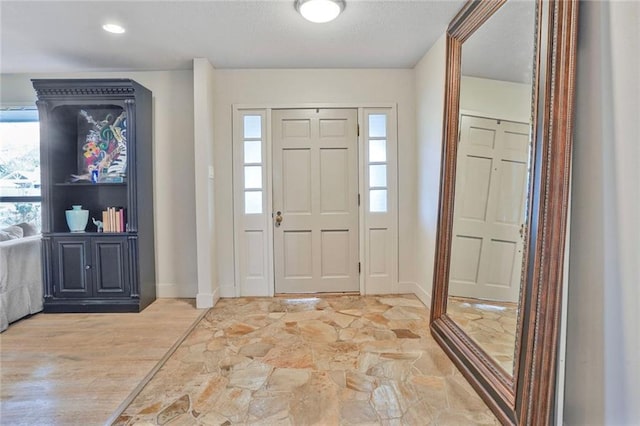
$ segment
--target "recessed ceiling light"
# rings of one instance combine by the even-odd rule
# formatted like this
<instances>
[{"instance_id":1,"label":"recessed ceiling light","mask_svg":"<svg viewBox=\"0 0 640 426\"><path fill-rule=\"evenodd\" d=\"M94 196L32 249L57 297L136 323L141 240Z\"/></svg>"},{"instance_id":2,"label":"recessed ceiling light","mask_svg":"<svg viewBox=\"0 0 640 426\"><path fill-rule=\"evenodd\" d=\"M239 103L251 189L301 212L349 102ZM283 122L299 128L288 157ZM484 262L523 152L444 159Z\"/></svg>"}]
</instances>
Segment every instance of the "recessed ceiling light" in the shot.
<instances>
[{"instance_id":1,"label":"recessed ceiling light","mask_svg":"<svg viewBox=\"0 0 640 426\"><path fill-rule=\"evenodd\" d=\"M315 23L325 23L334 20L344 9L346 5L345 0L295 0L295 7L304 18Z\"/></svg>"},{"instance_id":2,"label":"recessed ceiling light","mask_svg":"<svg viewBox=\"0 0 640 426\"><path fill-rule=\"evenodd\" d=\"M125 30L122 26L115 24L106 24L101 27L105 30L105 31L116 34L121 34L125 32Z\"/></svg>"}]
</instances>

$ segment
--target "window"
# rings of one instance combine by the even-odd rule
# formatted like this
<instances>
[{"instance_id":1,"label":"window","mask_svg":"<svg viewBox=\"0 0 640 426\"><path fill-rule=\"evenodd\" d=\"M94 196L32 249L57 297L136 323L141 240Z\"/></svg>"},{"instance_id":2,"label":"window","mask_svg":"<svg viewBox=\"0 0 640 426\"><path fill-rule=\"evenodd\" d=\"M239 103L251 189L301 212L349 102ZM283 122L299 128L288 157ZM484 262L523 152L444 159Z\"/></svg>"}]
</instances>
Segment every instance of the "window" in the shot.
<instances>
[{"instance_id":1,"label":"window","mask_svg":"<svg viewBox=\"0 0 640 426\"><path fill-rule=\"evenodd\" d=\"M245 115L243 118L243 150L244 154L243 158L244 170L244 208L245 214L262 214L263 210L263 166L262 143L262 116L258 115Z\"/></svg>"},{"instance_id":2,"label":"window","mask_svg":"<svg viewBox=\"0 0 640 426\"><path fill-rule=\"evenodd\" d=\"M0 228L23 222L34 223L40 230L41 224L40 156L39 135L39 126L37 110L32 107L19 108L0 108Z\"/></svg>"},{"instance_id":3,"label":"window","mask_svg":"<svg viewBox=\"0 0 640 426\"><path fill-rule=\"evenodd\" d=\"M387 212L387 208L388 190L387 185L387 118L386 114L368 114L368 157L367 161L368 165L369 191L369 211L373 213L382 213Z\"/></svg>"}]
</instances>

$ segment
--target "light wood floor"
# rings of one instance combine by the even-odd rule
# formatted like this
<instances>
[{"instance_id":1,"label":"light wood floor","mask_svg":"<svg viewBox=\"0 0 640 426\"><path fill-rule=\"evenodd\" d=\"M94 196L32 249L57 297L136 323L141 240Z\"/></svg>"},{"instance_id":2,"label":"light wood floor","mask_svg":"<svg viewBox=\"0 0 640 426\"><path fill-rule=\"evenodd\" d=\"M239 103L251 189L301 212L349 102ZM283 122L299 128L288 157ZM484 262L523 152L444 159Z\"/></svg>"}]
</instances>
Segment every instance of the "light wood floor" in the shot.
<instances>
[{"instance_id":1,"label":"light wood floor","mask_svg":"<svg viewBox=\"0 0 640 426\"><path fill-rule=\"evenodd\" d=\"M100 425L105 423L119 406L204 312L196 309L194 300L178 299L159 299L139 314L39 314L15 323L0 335L0 425Z\"/></svg>"}]
</instances>

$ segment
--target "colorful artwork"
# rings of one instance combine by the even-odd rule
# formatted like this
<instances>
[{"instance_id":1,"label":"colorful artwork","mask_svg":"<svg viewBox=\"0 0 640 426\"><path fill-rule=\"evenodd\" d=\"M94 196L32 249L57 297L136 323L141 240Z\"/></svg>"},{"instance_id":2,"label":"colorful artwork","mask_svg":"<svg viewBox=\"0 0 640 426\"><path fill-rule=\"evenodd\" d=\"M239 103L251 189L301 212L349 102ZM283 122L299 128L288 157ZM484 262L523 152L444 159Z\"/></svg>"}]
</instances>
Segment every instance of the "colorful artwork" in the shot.
<instances>
[{"instance_id":1,"label":"colorful artwork","mask_svg":"<svg viewBox=\"0 0 640 426\"><path fill-rule=\"evenodd\" d=\"M100 181L124 177L126 171L127 159L126 128L126 115L124 111L117 117L111 113L107 113L103 120L97 121L86 110L81 110L80 115L92 126L87 133L84 145L82 147L82 169L79 175L72 175L73 180L91 180L92 172L97 170Z\"/></svg>"}]
</instances>

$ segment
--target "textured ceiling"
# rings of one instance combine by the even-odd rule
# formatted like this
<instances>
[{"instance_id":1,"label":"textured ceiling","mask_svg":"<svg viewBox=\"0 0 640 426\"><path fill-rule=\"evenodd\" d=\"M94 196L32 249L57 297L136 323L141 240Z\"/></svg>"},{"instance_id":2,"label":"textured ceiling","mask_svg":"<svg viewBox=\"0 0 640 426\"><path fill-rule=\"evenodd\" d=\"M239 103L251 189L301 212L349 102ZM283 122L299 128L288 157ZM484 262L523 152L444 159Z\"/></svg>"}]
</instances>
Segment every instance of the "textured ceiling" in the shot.
<instances>
[{"instance_id":1,"label":"textured ceiling","mask_svg":"<svg viewBox=\"0 0 640 426\"><path fill-rule=\"evenodd\" d=\"M107 1L60 1L0 0L0 72L9 73L162 70L190 69L194 57L205 57L217 68L411 68L446 30L449 22L464 4L464 0L347 0L346 10L334 21L325 25L306 22L294 9L293 0ZM463 70L465 74L514 81L526 81L531 55L526 39L531 40L531 17L525 10L533 11L532 0L510 0L485 27L465 44ZM123 36L105 33L100 27L107 22L118 22L128 30Z\"/></svg>"},{"instance_id":2,"label":"textured ceiling","mask_svg":"<svg viewBox=\"0 0 640 426\"><path fill-rule=\"evenodd\" d=\"M293 1L276 0L248 1L240 0L178 1L11 1L2 0L0 4L1 58L0 70L5 73L110 70L155 70L188 69L194 56L208 58L215 68L411 68L446 29L449 21L464 4L463 0L435 1L410 1L348 0L346 10L334 21L327 24L314 24L306 21L294 10ZM128 30L119 36L106 33L100 28L107 21L119 22Z\"/></svg>"},{"instance_id":3,"label":"textured ceiling","mask_svg":"<svg viewBox=\"0 0 640 426\"><path fill-rule=\"evenodd\" d=\"M530 1L509 1L504 5L463 44L462 63L462 74L472 76L530 84L532 80L534 47L535 17L535 4Z\"/></svg>"}]
</instances>

